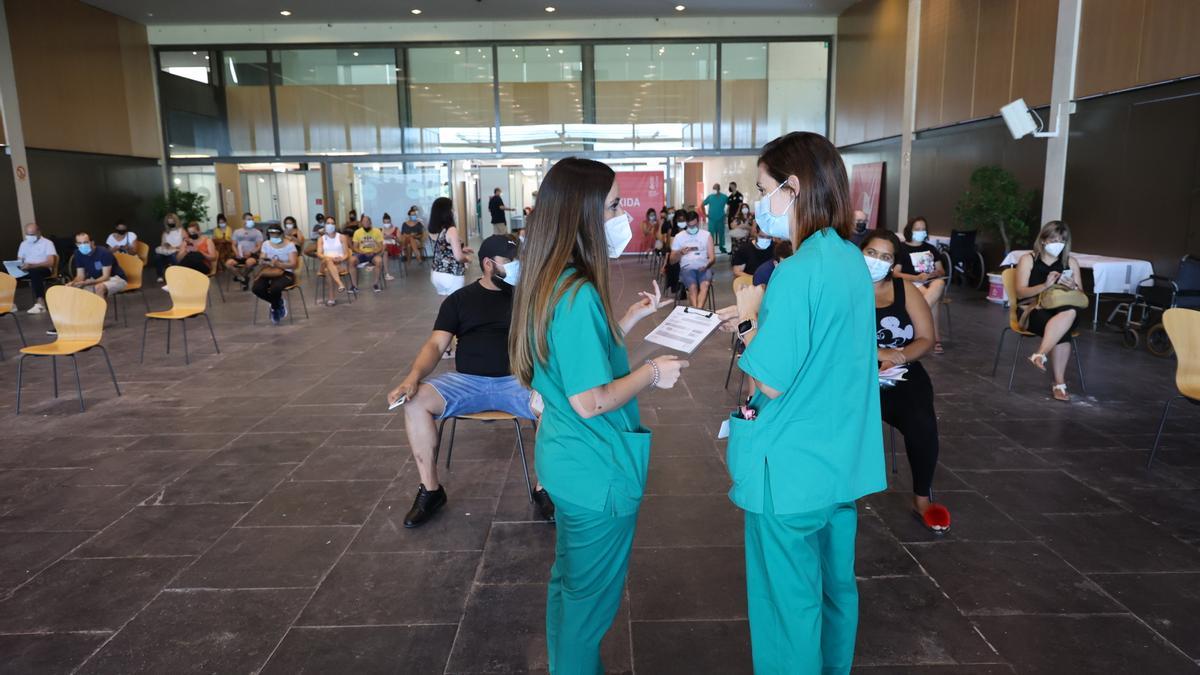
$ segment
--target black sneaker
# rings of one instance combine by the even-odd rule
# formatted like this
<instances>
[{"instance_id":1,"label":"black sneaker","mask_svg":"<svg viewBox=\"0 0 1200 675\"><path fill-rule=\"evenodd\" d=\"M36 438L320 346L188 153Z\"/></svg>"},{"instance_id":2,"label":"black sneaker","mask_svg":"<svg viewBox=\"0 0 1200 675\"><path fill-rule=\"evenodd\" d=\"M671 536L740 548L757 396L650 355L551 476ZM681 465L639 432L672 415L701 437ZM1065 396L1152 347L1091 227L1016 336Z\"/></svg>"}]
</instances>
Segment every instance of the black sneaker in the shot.
<instances>
[{"instance_id":1,"label":"black sneaker","mask_svg":"<svg viewBox=\"0 0 1200 675\"><path fill-rule=\"evenodd\" d=\"M548 523L555 523L555 506L550 496L544 488L539 488L533 493L533 498L542 516Z\"/></svg>"},{"instance_id":2,"label":"black sneaker","mask_svg":"<svg viewBox=\"0 0 1200 675\"><path fill-rule=\"evenodd\" d=\"M425 486L421 483L412 507L405 517L404 524L406 528L416 528L428 521L448 501L444 488L440 487L435 491L428 491Z\"/></svg>"}]
</instances>

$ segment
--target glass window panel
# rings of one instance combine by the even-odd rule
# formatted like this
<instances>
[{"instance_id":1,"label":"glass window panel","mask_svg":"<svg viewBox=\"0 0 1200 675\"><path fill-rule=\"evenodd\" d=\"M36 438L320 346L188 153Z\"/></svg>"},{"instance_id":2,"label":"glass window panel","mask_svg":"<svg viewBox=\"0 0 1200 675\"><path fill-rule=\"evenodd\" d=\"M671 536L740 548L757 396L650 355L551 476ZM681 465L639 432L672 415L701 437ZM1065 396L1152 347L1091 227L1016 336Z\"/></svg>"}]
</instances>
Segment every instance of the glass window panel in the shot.
<instances>
[{"instance_id":1,"label":"glass window panel","mask_svg":"<svg viewBox=\"0 0 1200 675\"><path fill-rule=\"evenodd\" d=\"M821 42L782 42L769 44L767 58L767 125L755 147L791 131L809 131L828 135L827 104L829 43Z\"/></svg>"},{"instance_id":2,"label":"glass window panel","mask_svg":"<svg viewBox=\"0 0 1200 675\"><path fill-rule=\"evenodd\" d=\"M279 120L281 153L327 155L397 153L401 151L398 104L396 54L394 49L341 48L326 49L281 50L274 53L280 72L280 82L276 88L276 107Z\"/></svg>"},{"instance_id":3,"label":"glass window panel","mask_svg":"<svg viewBox=\"0 0 1200 675\"><path fill-rule=\"evenodd\" d=\"M776 136L767 136L767 94L768 90L767 67L768 45L764 43L734 43L722 45L721 123L722 139L722 148L750 148L759 147Z\"/></svg>"},{"instance_id":4,"label":"glass window panel","mask_svg":"<svg viewBox=\"0 0 1200 675\"><path fill-rule=\"evenodd\" d=\"M424 219L433 201L440 196L448 196L449 168L447 162L432 162L382 163L362 163L353 165L355 191L359 198L355 200L363 214L370 215L378 227L385 212L390 216L395 224L401 223L406 217L410 207L417 206Z\"/></svg>"},{"instance_id":5,"label":"glass window panel","mask_svg":"<svg viewBox=\"0 0 1200 675\"><path fill-rule=\"evenodd\" d=\"M226 51L221 53L230 154L237 156L270 156L275 154L269 86L269 75L266 50L249 51Z\"/></svg>"},{"instance_id":6,"label":"glass window panel","mask_svg":"<svg viewBox=\"0 0 1200 675\"><path fill-rule=\"evenodd\" d=\"M408 49L408 110L405 117L409 126L406 149L407 153L440 153L493 151L495 146L495 109L492 76L491 48L461 47Z\"/></svg>"},{"instance_id":7,"label":"glass window panel","mask_svg":"<svg viewBox=\"0 0 1200 675\"><path fill-rule=\"evenodd\" d=\"M502 150L510 152L547 152L583 150L583 136L570 133L579 131L583 120L582 97L582 66L581 47L568 45L545 45L541 46L507 46L499 48L499 85Z\"/></svg>"},{"instance_id":8,"label":"glass window panel","mask_svg":"<svg viewBox=\"0 0 1200 675\"><path fill-rule=\"evenodd\" d=\"M714 148L716 92L715 80L716 44L661 44L599 45L595 47L595 90L596 124L592 127L595 150L637 150L666 148L680 150Z\"/></svg>"},{"instance_id":9,"label":"glass window panel","mask_svg":"<svg viewBox=\"0 0 1200 675\"><path fill-rule=\"evenodd\" d=\"M211 80L210 70L211 54L206 51L164 51L159 54L160 69L167 73L205 84L209 84Z\"/></svg>"}]
</instances>

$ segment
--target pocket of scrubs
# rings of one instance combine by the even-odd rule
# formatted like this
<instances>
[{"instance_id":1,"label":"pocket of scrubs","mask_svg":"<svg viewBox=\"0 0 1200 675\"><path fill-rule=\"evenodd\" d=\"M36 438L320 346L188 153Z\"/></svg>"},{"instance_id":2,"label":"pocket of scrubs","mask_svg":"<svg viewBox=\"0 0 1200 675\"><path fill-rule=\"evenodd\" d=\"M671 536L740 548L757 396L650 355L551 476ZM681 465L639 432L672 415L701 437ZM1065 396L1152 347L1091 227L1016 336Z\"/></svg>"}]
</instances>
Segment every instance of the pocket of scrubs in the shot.
<instances>
[{"instance_id":1,"label":"pocket of scrubs","mask_svg":"<svg viewBox=\"0 0 1200 675\"><path fill-rule=\"evenodd\" d=\"M640 499L643 493L647 475L651 440L650 431L620 432L621 442L620 446L613 448L613 456L616 472L624 485L624 492L626 496L635 500Z\"/></svg>"},{"instance_id":2,"label":"pocket of scrubs","mask_svg":"<svg viewBox=\"0 0 1200 675\"><path fill-rule=\"evenodd\" d=\"M752 467L755 460L756 453L752 447L755 421L731 415L729 419L729 436L727 444L726 457L727 469L735 486L750 478L747 474L746 467Z\"/></svg>"}]
</instances>

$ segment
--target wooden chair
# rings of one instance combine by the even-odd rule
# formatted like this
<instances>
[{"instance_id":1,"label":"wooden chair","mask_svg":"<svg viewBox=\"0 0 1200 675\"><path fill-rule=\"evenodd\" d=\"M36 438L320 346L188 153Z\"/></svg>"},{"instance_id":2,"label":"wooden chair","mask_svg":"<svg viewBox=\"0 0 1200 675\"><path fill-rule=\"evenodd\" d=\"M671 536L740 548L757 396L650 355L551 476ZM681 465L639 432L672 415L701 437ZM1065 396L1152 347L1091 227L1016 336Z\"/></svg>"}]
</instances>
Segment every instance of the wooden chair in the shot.
<instances>
[{"instance_id":1,"label":"wooden chair","mask_svg":"<svg viewBox=\"0 0 1200 675\"><path fill-rule=\"evenodd\" d=\"M135 241L135 245L136 257L142 261L142 265L145 266L149 264L149 260L150 248L148 244L140 240Z\"/></svg>"},{"instance_id":2,"label":"wooden chair","mask_svg":"<svg viewBox=\"0 0 1200 675\"><path fill-rule=\"evenodd\" d=\"M1018 300L1016 292L1016 268L1009 268L1002 272L1003 283L1009 302L1009 325L1002 330L997 347L992 373L992 377L995 376L1002 350L1006 333L1010 331L1018 336L1014 351L1013 359L1007 391L1011 391L1020 352L1020 345L1025 337L1039 337L1034 333L1022 329L1019 324L1019 313ZM1086 387L1076 340L1079 334L1078 330L1070 333L1070 341L1075 359L1082 392L1086 395Z\"/></svg>"},{"instance_id":3,"label":"wooden chair","mask_svg":"<svg viewBox=\"0 0 1200 675\"><path fill-rule=\"evenodd\" d=\"M115 321L119 314L125 326L128 326L128 311L120 311L119 308L122 303L121 297L127 294L135 292L139 293L143 300L146 311L150 311L143 286L144 263L138 256L117 252L113 254L118 265L125 274L127 285L125 289L112 297L112 303Z\"/></svg>"},{"instance_id":4,"label":"wooden chair","mask_svg":"<svg viewBox=\"0 0 1200 675\"><path fill-rule=\"evenodd\" d=\"M304 268L304 264L298 261L297 265L293 272L293 283L285 288L284 291L290 301L290 295L292 291L299 291L302 302L302 307L305 311L306 319L310 318L307 308L306 301L302 285L302 273ZM261 304L256 296L254 304L254 309L252 323L257 324L258 309ZM289 310L288 315L290 323L294 324L294 313Z\"/></svg>"},{"instance_id":5,"label":"wooden chair","mask_svg":"<svg viewBox=\"0 0 1200 675\"><path fill-rule=\"evenodd\" d=\"M517 446L520 453L530 503L534 503L533 490L521 432L520 418L505 412L497 411L483 411L485 412L464 414L442 419L438 428L438 440L435 449L434 465L436 465L441 446L442 432L447 420L451 420L451 429L447 455L446 467L449 471L452 454L457 423L460 419L477 421L487 423L512 421L515 429Z\"/></svg>"},{"instance_id":6,"label":"wooden chair","mask_svg":"<svg viewBox=\"0 0 1200 675\"><path fill-rule=\"evenodd\" d=\"M220 353L216 337L207 311L208 289L210 281L206 275L191 269L176 265L166 269L166 281L172 301L171 310L156 312L146 312L139 362L143 362L147 331L151 320L162 320L167 322L167 353L170 353L171 324L175 321L179 321L181 325L185 350L185 364L191 364L186 331L186 319L203 316L208 325L216 353Z\"/></svg>"},{"instance_id":7,"label":"wooden chair","mask_svg":"<svg viewBox=\"0 0 1200 675\"><path fill-rule=\"evenodd\" d=\"M5 316L11 316L15 322L21 342L22 346L27 345L16 309L14 300L17 283L17 279L5 273L0 273L0 317ZM3 349L0 347L0 360L4 359Z\"/></svg>"},{"instance_id":8,"label":"wooden chair","mask_svg":"<svg viewBox=\"0 0 1200 675\"><path fill-rule=\"evenodd\" d=\"M1171 406L1175 401L1182 398L1196 405L1200 405L1200 311L1182 308L1170 308L1163 313L1163 324L1177 357L1176 384L1179 394L1166 402L1163 413L1152 450L1147 463L1147 470L1151 467L1159 447L1162 435Z\"/></svg>"},{"instance_id":9,"label":"wooden chair","mask_svg":"<svg viewBox=\"0 0 1200 675\"><path fill-rule=\"evenodd\" d=\"M727 389L731 378L732 370L736 362L741 357L741 352L744 348L741 344L741 339L735 331L731 339L731 356L727 372L727 376L724 387ZM733 294L736 300L737 293L741 290L754 284L752 275L741 274L735 276L732 283ZM739 384L739 392L741 392L744 385L745 375L743 371L741 378L741 384Z\"/></svg>"},{"instance_id":10,"label":"wooden chair","mask_svg":"<svg viewBox=\"0 0 1200 675\"><path fill-rule=\"evenodd\" d=\"M20 412L24 360L27 356L51 357L54 398L58 397L57 357L70 356L73 362L81 413L85 409L76 354L98 347L104 355L117 395L121 394L110 359L104 346L100 344L107 305L104 299L87 290L64 286L56 286L47 289L46 299L48 312L57 332L57 339L52 343L21 347L22 356L18 364L16 415Z\"/></svg>"}]
</instances>

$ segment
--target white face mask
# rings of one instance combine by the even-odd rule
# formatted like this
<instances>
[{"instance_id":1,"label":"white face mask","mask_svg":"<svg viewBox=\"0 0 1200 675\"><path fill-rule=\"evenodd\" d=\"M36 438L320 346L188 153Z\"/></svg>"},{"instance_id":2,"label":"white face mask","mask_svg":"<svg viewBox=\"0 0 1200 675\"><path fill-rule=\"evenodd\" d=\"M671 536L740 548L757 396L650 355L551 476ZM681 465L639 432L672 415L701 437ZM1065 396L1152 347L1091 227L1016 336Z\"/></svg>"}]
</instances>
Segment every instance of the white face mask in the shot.
<instances>
[{"instance_id":1,"label":"white face mask","mask_svg":"<svg viewBox=\"0 0 1200 675\"><path fill-rule=\"evenodd\" d=\"M623 212L606 221L604 226L607 246L607 251L609 258L615 259L619 257L633 237L628 215Z\"/></svg>"},{"instance_id":2,"label":"white face mask","mask_svg":"<svg viewBox=\"0 0 1200 675\"><path fill-rule=\"evenodd\" d=\"M35 234L25 234L25 241L30 243L35 242L39 239L39 235Z\"/></svg>"},{"instance_id":3,"label":"white face mask","mask_svg":"<svg viewBox=\"0 0 1200 675\"><path fill-rule=\"evenodd\" d=\"M520 265L519 260L513 260L503 266L504 272L504 276L501 280L509 285L515 287L519 281L520 273Z\"/></svg>"},{"instance_id":4,"label":"white face mask","mask_svg":"<svg viewBox=\"0 0 1200 675\"><path fill-rule=\"evenodd\" d=\"M755 243L757 248L761 250L765 250L771 246L772 238L760 237L757 238Z\"/></svg>"},{"instance_id":5,"label":"white face mask","mask_svg":"<svg viewBox=\"0 0 1200 675\"><path fill-rule=\"evenodd\" d=\"M928 231L912 231L912 240L917 243L922 243L926 241L928 235Z\"/></svg>"},{"instance_id":6,"label":"white face mask","mask_svg":"<svg viewBox=\"0 0 1200 675\"><path fill-rule=\"evenodd\" d=\"M1044 248L1047 253L1054 257L1059 257L1065 248L1065 243L1061 242L1054 242L1052 243L1045 244Z\"/></svg>"},{"instance_id":7,"label":"white face mask","mask_svg":"<svg viewBox=\"0 0 1200 675\"><path fill-rule=\"evenodd\" d=\"M893 264L883 260L869 256L864 254L863 257L867 265L871 278L872 282L877 282L885 278L893 267Z\"/></svg>"}]
</instances>

